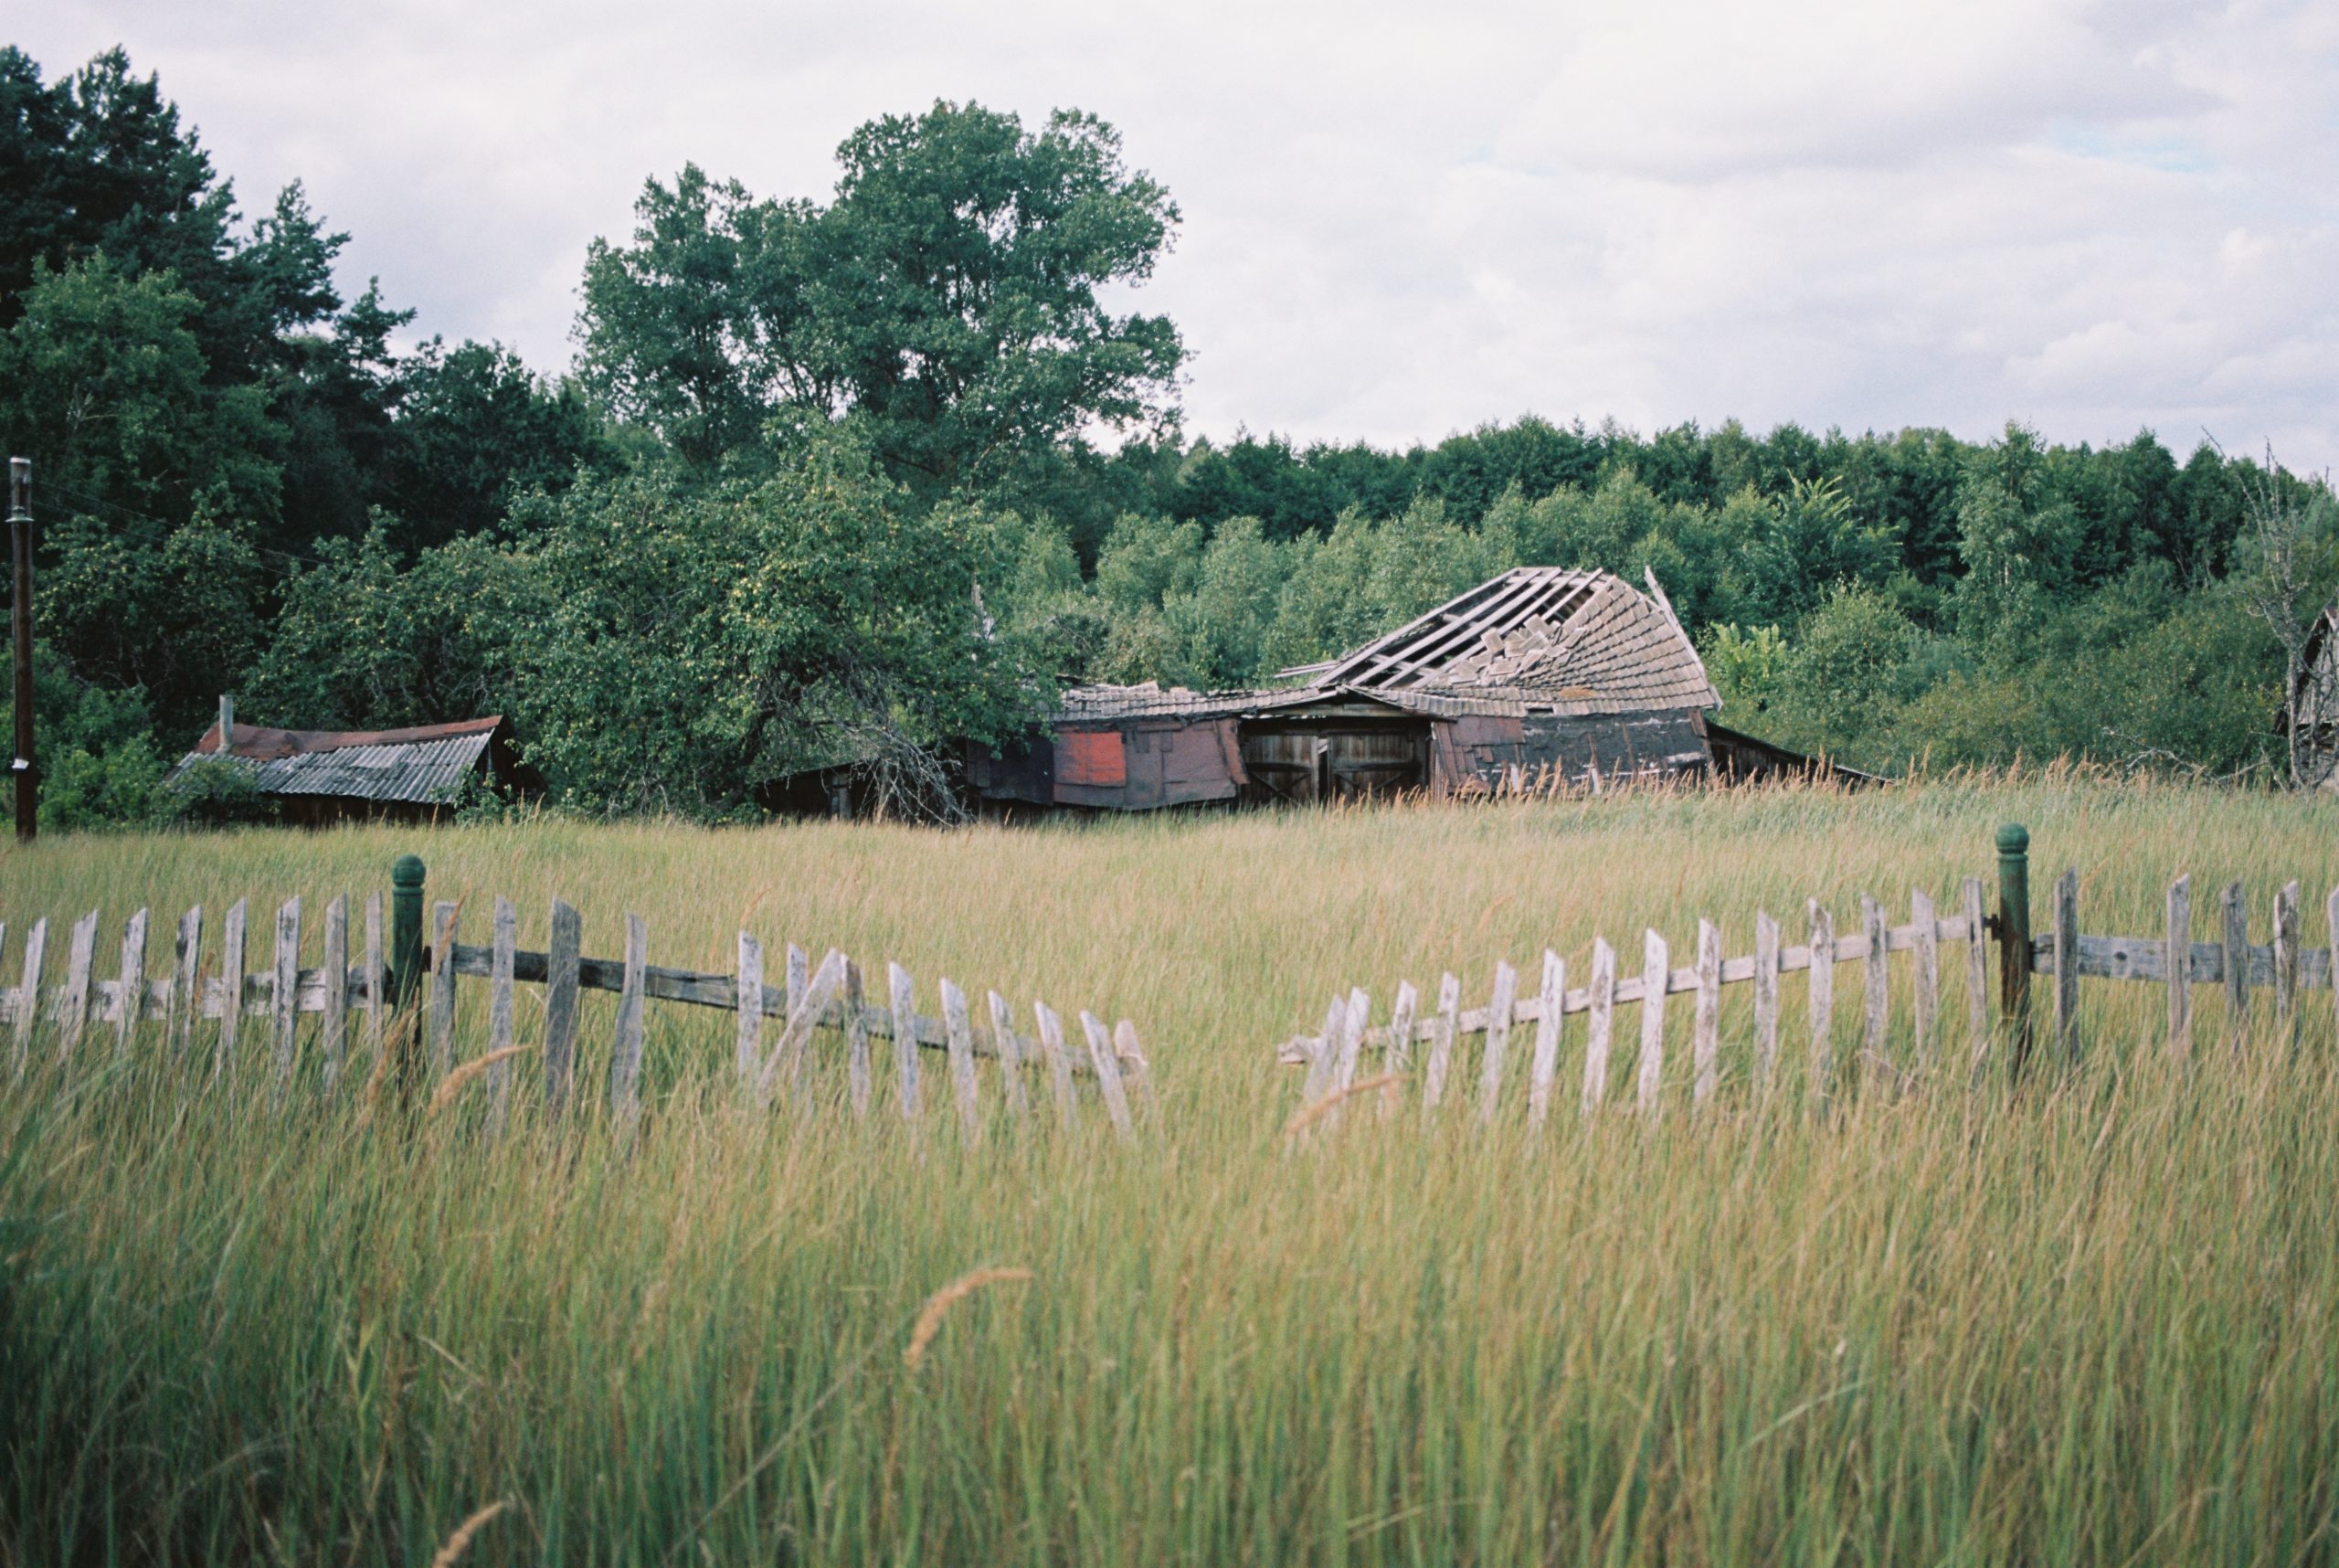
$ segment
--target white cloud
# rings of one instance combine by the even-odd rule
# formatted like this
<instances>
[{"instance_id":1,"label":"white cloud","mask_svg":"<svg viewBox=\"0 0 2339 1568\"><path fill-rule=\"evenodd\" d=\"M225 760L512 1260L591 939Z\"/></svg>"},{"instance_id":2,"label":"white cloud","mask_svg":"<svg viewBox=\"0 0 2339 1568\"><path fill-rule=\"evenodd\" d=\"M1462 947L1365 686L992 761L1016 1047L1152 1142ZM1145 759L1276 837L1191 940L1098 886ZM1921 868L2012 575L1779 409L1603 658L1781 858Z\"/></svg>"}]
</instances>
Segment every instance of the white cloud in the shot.
<instances>
[{"instance_id":1,"label":"white cloud","mask_svg":"<svg viewBox=\"0 0 2339 1568\"><path fill-rule=\"evenodd\" d=\"M2339 463L2339 9L2319 3L2090 5L2072 0L1662 0L1642 5L1192 5L1174 12L1047 4L482 5L407 0L361 8L256 0L211 6L54 0L14 31L52 73L117 40L178 100L251 206L292 176L353 239L346 271L420 309L425 330L503 338L547 368L564 364L586 242L626 231L640 181L693 160L762 194L825 195L834 144L862 119L968 97L1037 117L1064 103L1103 113L1186 211L1178 248L1136 300L1177 319L1195 353L1186 400L1191 429L1403 442L1516 416L1853 427L1941 424L1978 438L2019 417L2058 440L2120 440L2148 425L2182 448L2206 425L2232 449L2270 438L2295 466Z\"/></svg>"}]
</instances>

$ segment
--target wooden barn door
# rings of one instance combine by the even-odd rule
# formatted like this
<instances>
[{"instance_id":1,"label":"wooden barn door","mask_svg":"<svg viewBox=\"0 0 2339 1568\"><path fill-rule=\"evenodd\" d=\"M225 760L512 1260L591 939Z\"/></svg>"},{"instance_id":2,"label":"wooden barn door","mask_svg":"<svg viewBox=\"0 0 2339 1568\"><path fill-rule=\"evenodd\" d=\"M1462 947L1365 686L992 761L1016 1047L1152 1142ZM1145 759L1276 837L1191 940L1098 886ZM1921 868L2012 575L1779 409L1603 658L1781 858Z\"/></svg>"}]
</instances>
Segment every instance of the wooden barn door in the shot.
<instances>
[{"instance_id":1,"label":"wooden barn door","mask_svg":"<svg viewBox=\"0 0 2339 1568\"><path fill-rule=\"evenodd\" d=\"M1248 803L1312 805L1388 797L1426 783L1429 747L1426 724L1402 720L1389 723L1349 722L1336 725L1292 721L1259 723L1244 726L1242 742L1244 764L1249 779L1242 798Z\"/></svg>"}]
</instances>

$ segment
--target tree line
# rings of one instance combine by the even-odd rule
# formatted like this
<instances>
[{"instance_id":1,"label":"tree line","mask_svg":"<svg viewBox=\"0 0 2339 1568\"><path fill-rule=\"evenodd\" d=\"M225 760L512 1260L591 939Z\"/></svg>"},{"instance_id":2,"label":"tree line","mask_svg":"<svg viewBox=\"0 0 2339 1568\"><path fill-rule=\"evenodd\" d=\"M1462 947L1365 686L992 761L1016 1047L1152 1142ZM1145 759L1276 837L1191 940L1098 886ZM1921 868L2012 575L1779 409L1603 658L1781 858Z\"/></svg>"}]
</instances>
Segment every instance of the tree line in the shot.
<instances>
[{"instance_id":1,"label":"tree line","mask_svg":"<svg viewBox=\"0 0 2339 1568\"><path fill-rule=\"evenodd\" d=\"M694 167L644 184L630 232L588 248L574 367L546 378L500 343L420 341L376 283L344 300L333 273L344 244L294 184L251 220L159 84L114 50L53 81L16 48L0 51L0 441L37 463L45 817L58 826L155 819L189 807L164 780L226 690L256 723L371 728L504 712L561 802L589 811L751 812L773 781L805 768L870 760L927 781L958 739L1000 740L1031 726L1064 683L1095 679L1243 686L1355 644L1510 565L1654 569L1699 642L1736 726L1883 770L2063 756L2272 782L2286 771L2276 718L2301 629L2339 577L2331 487L2201 440L2182 460L2150 431L2106 447L2049 445L2018 424L1981 443L1928 429L1863 434L1685 425L1653 434L1524 418L1407 449L1185 436L1175 399L1187 351L1173 322L1110 303L1147 279L1175 237L1179 208L1095 116L1060 111L1038 127L970 103L871 121L845 141L829 200L764 198Z\"/></svg>"}]
</instances>

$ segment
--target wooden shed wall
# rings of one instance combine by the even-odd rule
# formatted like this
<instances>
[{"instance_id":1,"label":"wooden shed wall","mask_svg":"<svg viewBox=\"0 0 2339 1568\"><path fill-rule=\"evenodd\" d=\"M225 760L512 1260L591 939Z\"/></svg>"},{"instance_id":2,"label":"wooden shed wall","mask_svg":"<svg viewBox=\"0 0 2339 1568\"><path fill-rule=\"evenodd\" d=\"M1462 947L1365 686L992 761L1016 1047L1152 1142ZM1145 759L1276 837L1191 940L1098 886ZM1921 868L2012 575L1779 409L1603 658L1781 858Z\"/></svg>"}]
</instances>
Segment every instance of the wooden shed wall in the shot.
<instances>
[{"instance_id":1,"label":"wooden shed wall","mask_svg":"<svg viewBox=\"0 0 2339 1568\"><path fill-rule=\"evenodd\" d=\"M1667 775L1706 768L1707 752L1693 710L1657 710L1625 714L1574 716L1535 714L1520 718L1467 716L1440 723L1435 728L1438 787L1448 792L1482 788L1500 789L1512 776L1529 785L1558 779L1572 785L1588 784L1594 770L1603 780L1653 772Z\"/></svg>"}]
</instances>

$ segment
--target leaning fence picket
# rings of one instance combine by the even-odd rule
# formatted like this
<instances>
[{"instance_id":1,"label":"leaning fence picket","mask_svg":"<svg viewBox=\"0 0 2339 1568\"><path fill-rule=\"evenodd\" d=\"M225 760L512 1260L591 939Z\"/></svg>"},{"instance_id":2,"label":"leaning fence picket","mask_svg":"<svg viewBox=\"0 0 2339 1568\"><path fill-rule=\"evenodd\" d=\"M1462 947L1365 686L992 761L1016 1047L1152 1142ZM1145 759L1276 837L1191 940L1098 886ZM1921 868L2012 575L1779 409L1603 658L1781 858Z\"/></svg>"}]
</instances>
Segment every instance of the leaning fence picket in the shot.
<instances>
[{"instance_id":1,"label":"leaning fence picket","mask_svg":"<svg viewBox=\"0 0 2339 1568\"><path fill-rule=\"evenodd\" d=\"M1392 1075L1402 1075L1410 1069L1413 1042L1419 1001L1419 991L1410 980L1400 981L1393 1001L1389 1044L1384 1054L1384 1070ZM1394 1081L1384 1086L1380 1098L1383 1118L1395 1115L1401 1098L1398 1083Z\"/></svg>"},{"instance_id":2,"label":"leaning fence picket","mask_svg":"<svg viewBox=\"0 0 2339 1568\"><path fill-rule=\"evenodd\" d=\"M1565 964L1556 952L1548 948L1544 954L1536 1039L1530 1066L1529 1116L1529 1128L1540 1128L1545 1123L1561 1043L1566 994ZM1403 1012L1401 1000L1401 1017L1395 1027L1402 1037L1409 1014Z\"/></svg>"},{"instance_id":3,"label":"leaning fence picket","mask_svg":"<svg viewBox=\"0 0 2339 1568\"><path fill-rule=\"evenodd\" d=\"M817 971L807 981L791 989L786 1023L762 1068L756 1089L757 1103L768 1107L781 1084L786 1085L786 1097L800 1111L809 1109L803 1075L810 1036L844 983L844 960L841 952L831 948Z\"/></svg>"},{"instance_id":4,"label":"leaning fence picket","mask_svg":"<svg viewBox=\"0 0 2339 1568\"><path fill-rule=\"evenodd\" d=\"M1133 1125L1117 1056L1106 1026L1085 1010L1078 1015L1088 1044L1091 1059L1110 1120L1124 1141L1133 1137Z\"/></svg>"},{"instance_id":5,"label":"leaning fence picket","mask_svg":"<svg viewBox=\"0 0 2339 1568\"><path fill-rule=\"evenodd\" d=\"M1607 1090L1616 984L1616 955L1603 937L1594 940L1592 958L1586 1055L1581 1103L1586 1116L1596 1112L1604 1101Z\"/></svg>"},{"instance_id":6,"label":"leaning fence picket","mask_svg":"<svg viewBox=\"0 0 2339 1568\"><path fill-rule=\"evenodd\" d=\"M27 1066L34 1023L43 1003L42 975L45 961L48 921L45 916L36 920L27 937L15 1030L16 1060L15 1072L20 1078Z\"/></svg>"},{"instance_id":7,"label":"leaning fence picket","mask_svg":"<svg viewBox=\"0 0 2339 1568\"><path fill-rule=\"evenodd\" d=\"M1322 1031L1317 1040L1303 1091L1303 1100L1313 1105L1331 1090L1336 1076L1340 1038L1344 1029L1346 1013L1344 999L1336 994L1328 1008Z\"/></svg>"},{"instance_id":8,"label":"leaning fence picket","mask_svg":"<svg viewBox=\"0 0 2339 1568\"><path fill-rule=\"evenodd\" d=\"M1014 1031L1011 1007L1005 998L995 990L988 992L988 1005L995 1049L1000 1058L1004 1095L1011 1119L1020 1122L1028 1115L1028 1095L1022 1074L1021 1044Z\"/></svg>"},{"instance_id":9,"label":"leaning fence picket","mask_svg":"<svg viewBox=\"0 0 2339 1568\"><path fill-rule=\"evenodd\" d=\"M145 995L145 950L150 911L143 907L135 912L125 928L122 948L116 1041L116 1060L119 1065L128 1062L132 1033L143 1009Z\"/></svg>"},{"instance_id":10,"label":"leaning fence picket","mask_svg":"<svg viewBox=\"0 0 2339 1568\"><path fill-rule=\"evenodd\" d=\"M1131 1021L1123 1018L1114 1025L1112 1040L1117 1065L1134 1113L1138 1118L1149 1121L1156 1114L1149 1063ZM1362 1029L1362 1019L1360 1015L1359 1029Z\"/></svg>"},{"instance_id":11,"label":"leaning fence picket","mask_svg":"<svg viewBox=\"0 0 2339 1568\"><path fill-rule=\"evenodd\" d=\"M1495 1118L1517 990L1517 970L1507 962L1497 962L1482 1058L1477 1113L1479 1125L1490 1125ZM1363 1020L1352 1014L1349 1032L1356 1036L1361 1035Z\"/></svg>"}]
</instances>

